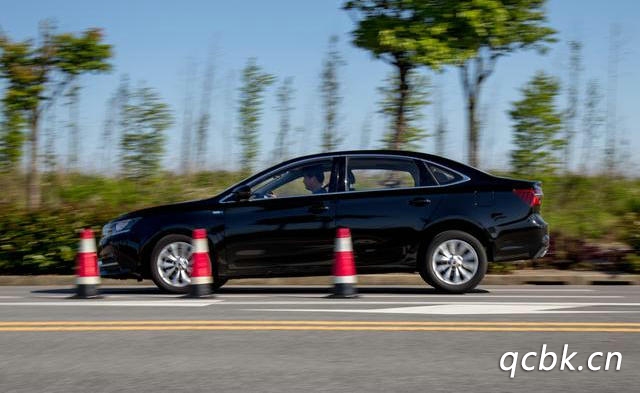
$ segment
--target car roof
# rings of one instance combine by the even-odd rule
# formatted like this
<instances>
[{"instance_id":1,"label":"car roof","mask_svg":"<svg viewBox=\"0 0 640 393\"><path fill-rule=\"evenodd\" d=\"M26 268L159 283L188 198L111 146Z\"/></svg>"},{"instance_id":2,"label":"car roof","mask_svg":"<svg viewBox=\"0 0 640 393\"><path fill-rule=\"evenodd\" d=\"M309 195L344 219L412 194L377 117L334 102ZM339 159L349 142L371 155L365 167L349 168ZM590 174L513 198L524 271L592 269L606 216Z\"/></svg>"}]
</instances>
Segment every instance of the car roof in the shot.
<instances>
[{"instance_id":1,"label":"car roof","mask_svg":"<svg viewBox=\"0 0 640 393\"><path fill-rule=\"evenodd\" d=\"M296 157L280 164L287 164L303 160L317 158L350 155L365 155L398 156L421 159L430 161L436 164L440 164L468 174L480 174L484 176L491 175L474 167L437 155L414 151L383 149L379 149L375 150L347 150L326 152Z\"/></svg>"}]
</instances>

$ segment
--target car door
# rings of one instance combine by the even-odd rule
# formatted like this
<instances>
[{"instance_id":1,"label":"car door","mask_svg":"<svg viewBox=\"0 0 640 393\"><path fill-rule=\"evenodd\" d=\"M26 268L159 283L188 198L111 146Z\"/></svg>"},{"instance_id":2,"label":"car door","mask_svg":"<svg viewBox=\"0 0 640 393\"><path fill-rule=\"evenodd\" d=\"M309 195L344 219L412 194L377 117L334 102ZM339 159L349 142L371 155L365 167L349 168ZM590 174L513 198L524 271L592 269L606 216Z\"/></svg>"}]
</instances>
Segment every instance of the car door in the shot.
<instances>
[{"instance_id":1,"label":"car door","mask_svg":"<svg viewBox=\"0 0 640 393\"><path fill-rule=\"evenodd\" d=\"M225 204L224 214L225 226L225 254L230 274L237 276L299 275L314 274L324 270L329 271L332 262L335 225L335 187L337 174L333 158L320 158L292 164L255 180L251 184L252 196L249 200L229 202ZM324 186L321 190L312 192L305 189L306 184L304 180L305 172L311 168L321 168Z\"/></svg>"},{"instance_id":2,"label":"car door","mask_svg":"<svg viewBox=\"0 0 640 393\"><path fill-rule=\"evenodd\" d=\"M438 193L432 193L435 182L422 161L408 157L382 155L378 156L352 155L346 159L345 178L347 190L341 197L336 208L336 226L341 227L349 227L351 231L357 267L368 271L414 269L421 233L428 224L432 213L436 209L441 197Z\"/></svg>"}]
</instances>

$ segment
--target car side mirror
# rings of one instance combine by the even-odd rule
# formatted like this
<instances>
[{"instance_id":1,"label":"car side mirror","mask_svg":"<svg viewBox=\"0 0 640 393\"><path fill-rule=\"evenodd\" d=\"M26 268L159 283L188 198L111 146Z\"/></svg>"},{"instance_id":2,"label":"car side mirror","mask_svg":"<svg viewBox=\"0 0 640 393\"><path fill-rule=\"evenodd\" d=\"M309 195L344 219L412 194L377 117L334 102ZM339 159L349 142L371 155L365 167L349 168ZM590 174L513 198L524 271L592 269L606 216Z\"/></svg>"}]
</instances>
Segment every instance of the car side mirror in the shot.
<instances>
[{"instance_id":1,"label":"car side mirror","mask_svg":"<svg viewBox=\"0 0 640 393\"><path fill-rule=\"evenodd\" d=\"M238 202L242 201L246 201L249 200L252 194L251 190L251 186L245 185L234 190L234 200Z\"/></svg>"}]
</instances>

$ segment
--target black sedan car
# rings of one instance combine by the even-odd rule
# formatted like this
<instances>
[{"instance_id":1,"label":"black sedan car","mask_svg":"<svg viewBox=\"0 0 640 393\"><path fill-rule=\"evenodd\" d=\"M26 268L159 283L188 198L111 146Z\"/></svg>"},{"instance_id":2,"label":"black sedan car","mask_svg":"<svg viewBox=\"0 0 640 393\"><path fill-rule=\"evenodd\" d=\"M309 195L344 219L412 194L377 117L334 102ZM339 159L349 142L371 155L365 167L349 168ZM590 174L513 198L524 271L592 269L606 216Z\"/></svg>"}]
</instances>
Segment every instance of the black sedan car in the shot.
<instances>
[{"instance_id":1,"label":"black sedan car","mask_svg":"<svg viewBox=\"0 0 640 393\"><path fill-rule=\"evenodd\" d=\"M191 232L194 228L206 228L214 274L214 287L220 287L230 278L331 275L336 227L351 228L357 273L418 272L427 283L441 290L459 293L472 289L483 279L489 261L507 261L542 257L549 245L548 227L540 214L542 191L539 183L496 177L452 160L420 152L386 151L346 151L312 155L290 160L263 171L208 199L148 208L123 215L104 225L99 250L101 272L103 276L150 278L163 290L178 293L187 291L190 280Z\"/></svg>"}]
</instances>

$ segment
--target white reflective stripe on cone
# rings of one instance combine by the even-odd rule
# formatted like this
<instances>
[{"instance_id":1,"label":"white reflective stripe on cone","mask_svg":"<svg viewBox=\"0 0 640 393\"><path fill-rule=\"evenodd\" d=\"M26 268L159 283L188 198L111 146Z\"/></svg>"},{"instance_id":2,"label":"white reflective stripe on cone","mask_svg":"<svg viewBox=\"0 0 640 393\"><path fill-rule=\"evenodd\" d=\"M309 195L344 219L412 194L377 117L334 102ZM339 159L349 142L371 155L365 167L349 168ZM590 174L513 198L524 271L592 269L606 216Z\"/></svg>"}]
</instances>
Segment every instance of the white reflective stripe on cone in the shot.
<instances>
[{"instance_id":1,"label":"white reflective stripe on cone","mask_svg":"<svg viewBox=\"0 0 640 393\"><path fill-rule=\"evenodd\" d=\"M204 253L208 252L208 244L207 239L193 239L193 253Z\"/></svg>"},{"instance_id":2,"label":"white reflective stripe on cone","mask_svg":"<svg viewBox=\"0 0 640 393\"><path fill-rule=\"evenodd\" d=\"M76 282L76 284L81 285L95 285L100 284L100 277L98 276L91 276L89 277L77 277Z\"/></svg>"},{"instance_id":3,"label":"white reflective stripe on cone","mask_svg":"<svg viewBox=\"0 0 640 393\"><path fill-rule=\"evenodd\" d=\"M96 246L95 239L91 238L92 239L82 239L80 240L79 251L81 253L96 253Z\"/></svg>"},{"instance_id":4,"label":"white reflective stripe on cone","mask_svg":"<svg viewBox=\"0 0 640 393\"><path fill-rule=\"evenodd\" d=\"M334 279L334 284L355 284L357 281L357 277L355 276L335 276Z\"/></svg>"},{"instance_id":5,"label":"white reflective stripe on cone","mask_svg":"<svg viewBox=\"0 0 640 393\"><path fill-rule=\"evenodd\" d=\"M338 252L353 252L351 238L336 238L335 247L335 251Z\"/></svg>"},{"instance_id":6,"label":"white reflective stripe on cone","mask_svg":"<svg viewBox=\"0 0 640 393\"><path fill-rule=\"evenodd\" d=\"M205 277L191 277L191 283L192 285L209 284L213 283L213 281L212 277L208 276L203 276Z\"/></svg>"}]
</instances>

